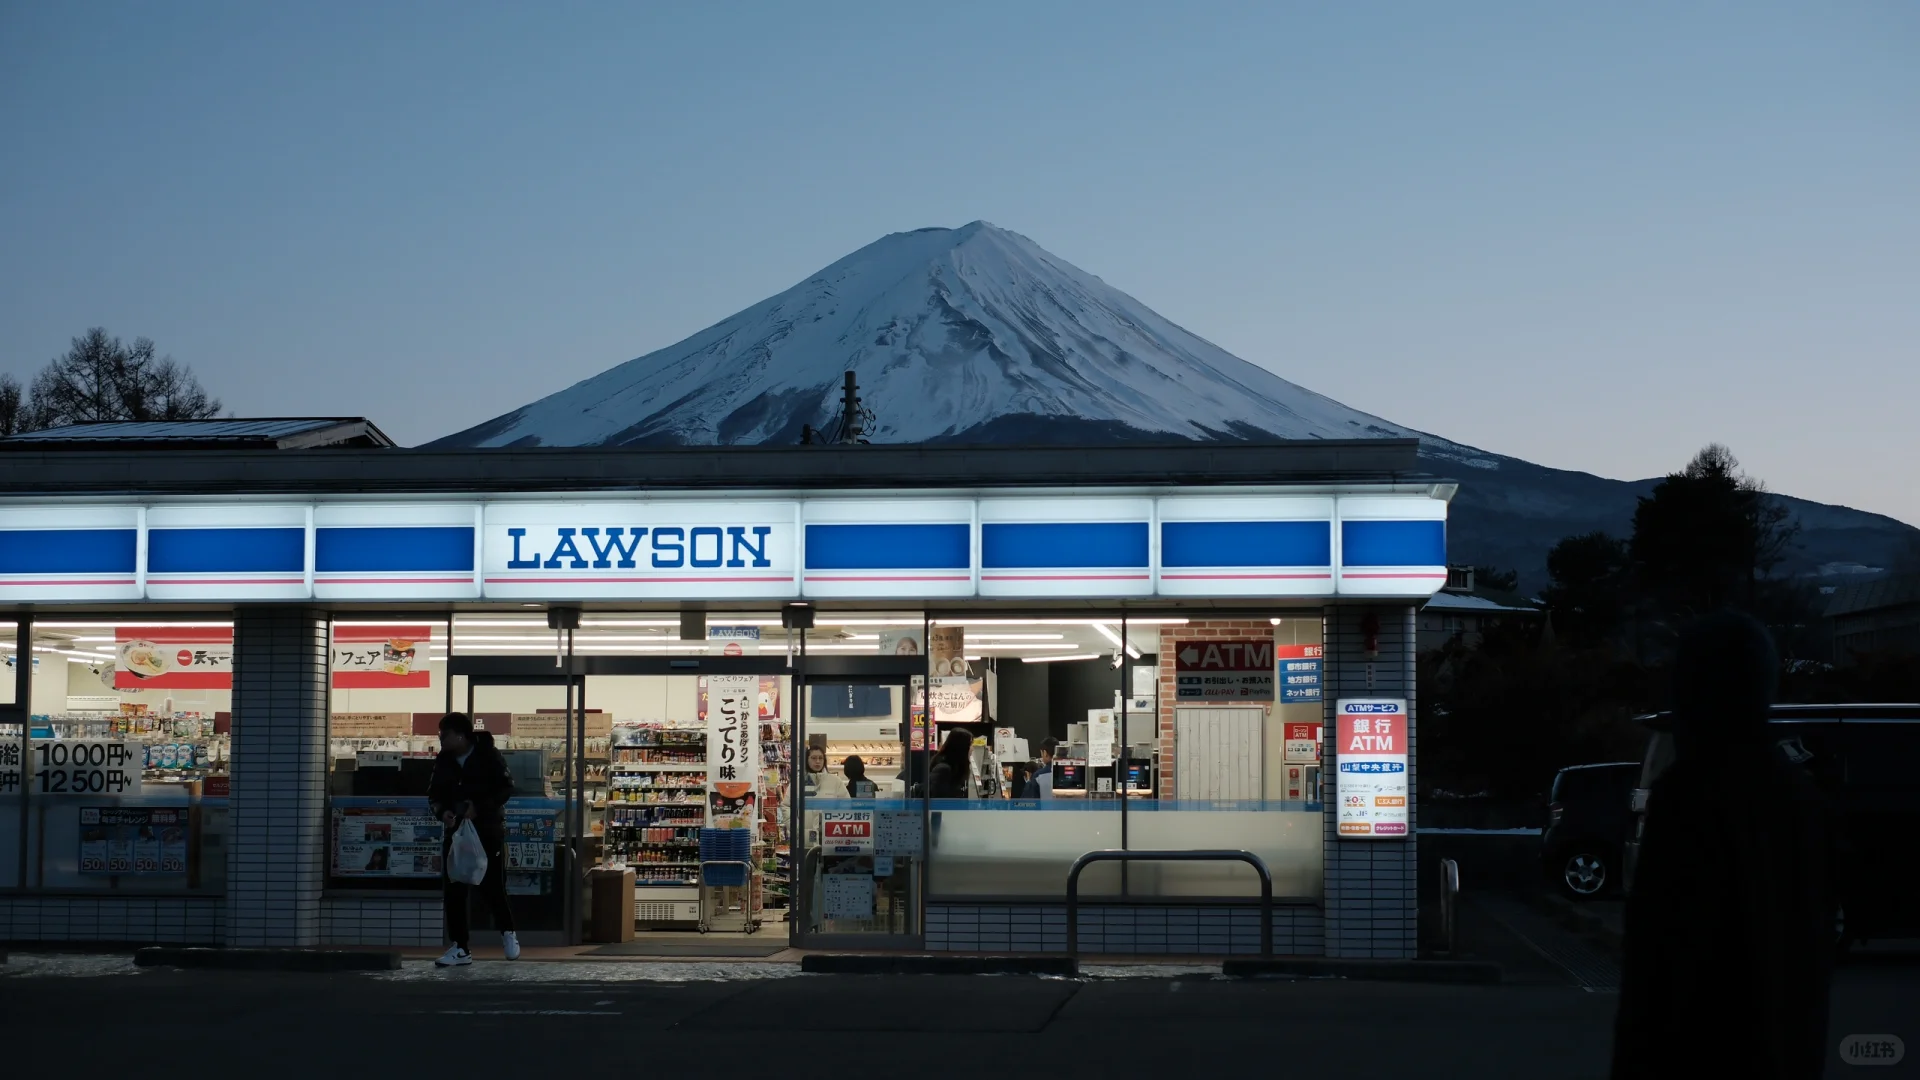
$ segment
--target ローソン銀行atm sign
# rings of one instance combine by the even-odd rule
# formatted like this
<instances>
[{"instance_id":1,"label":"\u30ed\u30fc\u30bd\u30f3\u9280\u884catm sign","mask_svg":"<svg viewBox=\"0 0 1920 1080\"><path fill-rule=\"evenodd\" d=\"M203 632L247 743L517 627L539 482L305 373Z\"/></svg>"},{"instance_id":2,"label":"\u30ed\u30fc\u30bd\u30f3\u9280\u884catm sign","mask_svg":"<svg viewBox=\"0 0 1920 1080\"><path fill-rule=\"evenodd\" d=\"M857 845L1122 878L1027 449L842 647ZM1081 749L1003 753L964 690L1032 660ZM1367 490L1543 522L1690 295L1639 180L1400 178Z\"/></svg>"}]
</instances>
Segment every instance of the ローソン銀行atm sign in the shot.
<instances>
[{"instance_id":1,"label":"\u30ed\u30fc\u30bd\u30f3\u9280\u884catm sign","mask_svg":"<svg viewBox=\"0 0 1920 1080\"><path fill-rule=\"evenodd\" d=\"M648 596L751 597L797 594L796 528L792 503L611 501L561 504L493 504L486 509L483 548L484 589L488 596L547 598Z\"/></svg>"},{"instance_id":2,"label":"\u30ed\u30fc\u30bd\u30f3\u9280\u884catm sign","mask_svg":"<svg viewBox=\"0 0 1920 1080\"><path fill-rule=\"evenodd\" d=\"M1336 702L1335 760L1337 765L1338 834L1343 838L1405 838L1409 833L1408 706L1404 699L1342 699Z\"/></svg>"}]
</instances>

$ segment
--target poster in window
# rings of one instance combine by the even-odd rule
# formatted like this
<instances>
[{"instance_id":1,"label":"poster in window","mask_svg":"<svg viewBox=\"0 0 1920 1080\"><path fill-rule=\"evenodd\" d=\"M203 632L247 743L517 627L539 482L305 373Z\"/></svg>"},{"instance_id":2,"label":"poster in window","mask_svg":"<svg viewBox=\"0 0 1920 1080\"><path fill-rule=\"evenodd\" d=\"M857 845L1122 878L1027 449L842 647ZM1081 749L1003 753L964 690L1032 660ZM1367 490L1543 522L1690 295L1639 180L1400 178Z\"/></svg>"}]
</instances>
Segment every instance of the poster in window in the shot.
<instances>
[{"instance_id":1,"label":"poster in window","mask_svg":"<svg viewBox=\"0 0 1920 1080\"><path fill-rule=\"evenodd\" d=\"M116 627L114 685L118 690L231 689L233 666L233 631L231 627L130 627Z\"/></svg>"},{"instance_id":2,"label":"poster in window","mask_svg":"<svg viewBox=\"0 0 1920 1080\"><path fill-rule=\"evenodd\" d=\"M370 688L428 688L432 685L430 668L432 627L425 625L396 625L362 626L337 624L333 627L330 663L333 686L338 689Z\"/></svg>"}]
</instances>

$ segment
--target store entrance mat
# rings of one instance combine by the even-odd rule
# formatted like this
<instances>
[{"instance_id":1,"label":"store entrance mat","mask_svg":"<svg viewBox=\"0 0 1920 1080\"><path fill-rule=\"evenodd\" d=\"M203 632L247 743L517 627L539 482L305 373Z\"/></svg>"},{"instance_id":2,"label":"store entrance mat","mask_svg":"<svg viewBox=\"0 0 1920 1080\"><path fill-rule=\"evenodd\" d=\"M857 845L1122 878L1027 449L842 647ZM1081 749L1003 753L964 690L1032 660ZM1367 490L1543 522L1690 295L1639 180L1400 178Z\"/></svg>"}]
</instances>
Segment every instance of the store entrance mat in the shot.
<instances>
[{"instance_id":1,"label":"store entrance mat","mask_svg":"<svg viewBox=\"0 0 1920 1080\"><path fill-rule=\"evenodd\" d=\"M697 957L764 958L785 951L789 946L784 942L739 942L690 940L669 942L653 941L641 941L607 944L585 951L583 955L617 957Z\"/></svg>"}]
</instances>

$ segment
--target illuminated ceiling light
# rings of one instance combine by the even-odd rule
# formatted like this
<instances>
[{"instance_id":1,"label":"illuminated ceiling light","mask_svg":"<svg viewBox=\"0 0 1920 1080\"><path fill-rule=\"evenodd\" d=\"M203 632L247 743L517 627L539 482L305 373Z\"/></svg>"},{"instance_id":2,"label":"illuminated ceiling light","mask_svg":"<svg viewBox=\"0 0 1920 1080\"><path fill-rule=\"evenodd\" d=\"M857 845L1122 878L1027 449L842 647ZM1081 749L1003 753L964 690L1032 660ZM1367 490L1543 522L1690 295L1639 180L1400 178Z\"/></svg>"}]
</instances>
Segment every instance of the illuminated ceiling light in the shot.
<instances>
[{"instance_id":1,"label":"illuminated ceiling light","mask_svg":"<svg viewBox=\"0 0 1920 1080\"><path fill-rule=\"evenodd\" d=\"M1043 663L1064 661L1097 660L1101 658L1099 653L1083 654L1048 656L1021 657L1022 663Z\"/></svg>"},{"instance_id":2,"label":"illuminated ceiling light","mask_svg":"<svg viewBox=\"0 0 1920 1080\"><path fill-rule=\"evenodd\" d=\"M967 638L984 642L1013 641L1017 640L1032 641L1056 641L1063 640L1065 635L1058 633L980 632L968 630Z\"/></svg>"},{"instance_id":3,"label":"illuminated ceiling light","mask_svg":"<svg viewBox=\"0 0 1920 1080\"><path fill-rule=\"evenodd\" d=\"M122 627L165 629L221 628L230 629L234 625L231 621L215 622L181 622L132 618L115 622L44 622L36 624L36 628L59 629L94 629L115 630Z\"/></svg>"}]
</instances>

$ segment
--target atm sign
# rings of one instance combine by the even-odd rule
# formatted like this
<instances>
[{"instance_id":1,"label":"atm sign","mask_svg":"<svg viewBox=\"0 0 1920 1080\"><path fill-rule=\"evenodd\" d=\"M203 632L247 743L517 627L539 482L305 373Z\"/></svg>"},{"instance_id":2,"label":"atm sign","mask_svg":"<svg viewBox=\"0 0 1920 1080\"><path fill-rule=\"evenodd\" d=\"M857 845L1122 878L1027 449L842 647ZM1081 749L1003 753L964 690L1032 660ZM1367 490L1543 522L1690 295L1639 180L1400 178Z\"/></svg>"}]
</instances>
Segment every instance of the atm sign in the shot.
<instances>
[{"instance_id":1,"label":"atm sign","mask_svg":"<svg viewBox=\"0 0 1920 1080\"><path fill-rule=\"evenodd\" d=\"M869 811L826 811L821 816L821 845L824 855L867 855L873 853L873 813Z\"/></svg>"}]
</instances>

